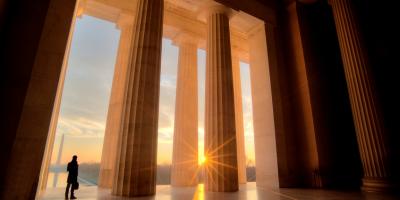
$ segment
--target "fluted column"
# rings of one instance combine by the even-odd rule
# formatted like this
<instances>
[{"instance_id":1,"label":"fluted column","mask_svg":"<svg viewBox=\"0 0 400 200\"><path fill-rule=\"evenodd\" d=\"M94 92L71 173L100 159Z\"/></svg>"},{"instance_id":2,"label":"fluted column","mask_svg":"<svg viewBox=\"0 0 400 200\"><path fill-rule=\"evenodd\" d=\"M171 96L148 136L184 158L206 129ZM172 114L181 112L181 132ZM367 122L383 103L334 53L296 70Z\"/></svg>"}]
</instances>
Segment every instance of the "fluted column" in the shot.
<instances>
[{"instance_id":1,"label":"fluted column","mask_svg":"<svg viewBox=\"0 0 400 200\"><path fill-rule=\"evenodd\" d=\"M174 186L195 186L197 183L198 155L198 108L197 59L197 46L194 39L186 35L179 36L175 42L179 47L179 57L176 95L175 118L173 146L173 152L171 176L171 184Z\"/></svg>"},{"instance_id":2,"label":"fluted column","mask_svg":"<svg viewBox=\"0 0 400 200\"><path fill-rule=\"evenodd\" d=\"M127 80L126 76L129 62L129 57L131 52L131 48L133 20L133 16L122 12L116 25L120 30L120 38L115 67L114 71L114 75L108 110L102 154L100 167L99 180L99 187L111 188L112 186L114 175L114 169L117 155L118 139L119 132L120 132L124 99L124 93Z\"/></svg>"},{"instance_id":3,"label":"fluted column","mask_svg":"<svg viewBox=\"0 0 400 200\"><path fill-rule=\"evenodd\" d=\"M341 52L349 93L353 116L358 142L358 144L364 170L363 189L368 190L380 190L387 189L391 187L388 181L391 175L388 168L388 159L387 142L385 139L385 130L381 113L379 106L373 78L371 73L370 64L367 53L360 34L360 28L357 20L350 0L331 0L330 3L332 6Z\"/></svg>"},{"instance_id":4,"label":"fluted column","mask_svg":"<svg viewBox=\"0 0 400 200\"><path fill-rule=\"evenodd\" d=\"M51 116L50 124L45 148L45 152L43 156L42 165L39 177L38 190L39 194L47 188L47 183L52 154L53 152L55 139L60 110L61 104L62 95L64 87L66 71L67 71L69 57L70 53L70 49L75 28L75 25L77 18L81 17L83 12L84 7L83 5L85 1L81 0L76 1L76 5L73 18L72 20L71 27L69 34L65 53L62 66L56 94L53 109Z\"/></svg>"},{"instance_id":5,"label":"fluted column","mask_svg":"<svg viewBox=\"0 0 400 200\"><path fill-rule=\"evenodd\" d=\"M137 11L134 22L132 45L129 65L127 71L127 83L125 93L125 99L122 124L118 144L119 149L115 171L114 183L112 189L113 195L131 196L129 197L138 196L151 195L155 194L157 160L157 143L160 77L161 55L161 48L163 13L163 0L137 0Z\"/></svg>"},{"instance_id":6,"label":"fluted column","mask_svg":"<svg viewBox=\"0 0 400 200\"><path fill-rule=\"evenodd\" d=\"M6 27L0 25L2 39L0 47L1 54L0 65L7 75L2 80L2 93L8 98L2 98L1 112L2 118L2 136L0 144L1 148L0 159L2 163L0 167L0 199L34 199L36 194L41 166L46 149L46 143L49 136L50 122L56 98L59 81L61 77L63 62L65 56L76 4L76 0L54 0L50 1L27 1L22 3L14 1L1 1L1 3L7 2L5 23ZM20 34L26 34L25 41L21 41Z\"/></svg>"},{"instance_id":7,"label":"fluted column","mask_svg":"<svg viewBox=\"0 0 400 200\"><path fill-rule=\"evenodd\" d=\"M236 134L237 150L238 170L238 174L239 184L243 184L247 183L246 172L246 162L245 149L244 130L243 126L242 95L241 85L240 68L240 64L239 55L233 51L232 56L232 63L233 85L234 93L235 115Z\"/></svg>"},{"instance_id":8,"label":"fluted column","mask_svg":"<svg viewBox=\"0 0 400 200\"><path fill-rule=\"evenodd\" d=\"M235 113L231 54L230 37L228 11L225 7L219 5L208 8L207 19L207 45L206 90L205 131L205 154L207 158L205 166L206 173L205 182L205 187L207 191L221 192L238 191L238 185L237 157L236 142L235 119Z\"/></svg>"}]
</instances>

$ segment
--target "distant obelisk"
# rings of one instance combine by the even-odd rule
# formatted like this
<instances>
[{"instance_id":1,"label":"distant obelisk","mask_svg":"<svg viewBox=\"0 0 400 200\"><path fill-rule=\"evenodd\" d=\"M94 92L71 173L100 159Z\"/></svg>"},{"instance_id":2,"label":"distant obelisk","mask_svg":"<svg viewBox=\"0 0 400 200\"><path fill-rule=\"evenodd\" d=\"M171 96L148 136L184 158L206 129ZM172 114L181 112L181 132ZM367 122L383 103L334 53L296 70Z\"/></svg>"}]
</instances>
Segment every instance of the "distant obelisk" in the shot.
<instances>
[{"instance_id":1,"label":"distant obelisk","mask_svg":"<svg viewBox=\"0 0 400 200\"><path fill-rule=\"evenodd\" d=\"M63 134L61 140L59 149L57 158L55 166L56 166L56 170L54 176L53 183L53 187L56 187L57 185L58 178L59 172L57 171L60 165L61 161L63 146L64 142L64 138L65 134Z\"/></svg>"}]
</instances>

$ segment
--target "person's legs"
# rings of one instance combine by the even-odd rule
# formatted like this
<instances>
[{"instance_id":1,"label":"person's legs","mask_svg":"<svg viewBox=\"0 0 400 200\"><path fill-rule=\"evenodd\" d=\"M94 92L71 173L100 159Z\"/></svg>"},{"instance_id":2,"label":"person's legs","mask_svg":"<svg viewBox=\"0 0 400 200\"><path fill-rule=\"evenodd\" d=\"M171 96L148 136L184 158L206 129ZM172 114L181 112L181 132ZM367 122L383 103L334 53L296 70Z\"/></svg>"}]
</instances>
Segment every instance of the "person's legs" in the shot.
<instances>
[{"instance_id":1,"label":"person's legs","mask_svg":"<svg viewBox=\"0 0 400 200\"><path fill-rule=\"evenodd\" d=\"M74 187L72 185L71 190L71 196L69 197L74 198L75 197L74 194Z\"/></svg>"},{"instance_id":2,"label":"person's legs","mask_svg":"<svg viewBox=\"0 0 400 200\"><path fill-rule=\"evenodd\" d=\"M67 183L65 194L65 198L68 198L68 195L69 189L71 185L71 183ZM74 190L71 190L71 194L72 192ZM71 187L71 189L72 189L72 188Z\"/></svg>"}]
</instances>

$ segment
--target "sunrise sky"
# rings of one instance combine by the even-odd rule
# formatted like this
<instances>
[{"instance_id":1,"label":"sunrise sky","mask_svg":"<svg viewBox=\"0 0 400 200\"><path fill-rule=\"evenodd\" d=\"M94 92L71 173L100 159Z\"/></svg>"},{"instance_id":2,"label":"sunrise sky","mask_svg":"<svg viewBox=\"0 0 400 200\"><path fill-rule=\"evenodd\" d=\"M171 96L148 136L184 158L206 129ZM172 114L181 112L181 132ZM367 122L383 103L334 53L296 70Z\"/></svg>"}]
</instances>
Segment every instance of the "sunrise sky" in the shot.
<instances>
[{"instance_id":1,"label":"sunrise sky","mask_svg":"<svg viewBox=\"0 0 400 200\"><path fill-rule=\"evenodd\" d=\"M55 163L59 148L61 137L64 133L65 138L61 161L65 163L71 159L72 155L77 154L79 163L88 162L100 162L108 105L120 32L114 24L88 16L84 16L77 20L72 42L61 107L52 159L52 163ZM158 164L169 164L172 159L172 149L175 101L176 80L179 49L171 44L171 40L163 39L160 98L158 152ZM254 162L254 145L249 68L248 64L241 63L241 70L245 137L246 157ZM205 63L206 55L204 50L198 50L199 109L199 153L203 153L204 129Z\"/></svg>"}]
</instances>

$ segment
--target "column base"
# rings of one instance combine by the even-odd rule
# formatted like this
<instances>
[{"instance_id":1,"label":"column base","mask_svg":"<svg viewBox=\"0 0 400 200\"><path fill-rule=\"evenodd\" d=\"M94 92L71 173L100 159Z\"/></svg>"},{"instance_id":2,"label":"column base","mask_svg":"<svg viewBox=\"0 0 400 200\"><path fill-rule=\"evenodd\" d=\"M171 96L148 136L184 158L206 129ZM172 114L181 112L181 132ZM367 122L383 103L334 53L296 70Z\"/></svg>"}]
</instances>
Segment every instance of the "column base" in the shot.
<instances>
[{"instance_id":1,"label":"column base","mask_svg":"<svg viewBox=\"0 0 400 200\"><path fill-rule=\"evenodd\" d=\"M386 179L374 178L363 178L362 182L363 182L361 189L366 192L393 192L398 191L399 187L400 186Z\"/></svg>"}]
</instances>

